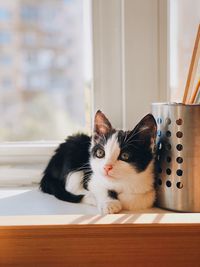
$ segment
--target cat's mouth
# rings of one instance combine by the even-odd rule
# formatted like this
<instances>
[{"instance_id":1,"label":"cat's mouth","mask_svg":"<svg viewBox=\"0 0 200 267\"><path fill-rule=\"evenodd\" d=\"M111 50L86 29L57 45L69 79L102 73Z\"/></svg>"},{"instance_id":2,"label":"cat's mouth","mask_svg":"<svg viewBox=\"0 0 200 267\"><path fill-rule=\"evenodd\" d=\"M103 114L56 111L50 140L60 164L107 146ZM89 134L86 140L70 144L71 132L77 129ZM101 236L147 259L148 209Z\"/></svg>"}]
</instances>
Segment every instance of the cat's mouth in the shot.
<instances>
[{"instance_id":1,"label":"cat's mouth","mask_svg":"<svg viewBox=\"0 0 200 267\"><path fill-rule=\"evenodd\" d=\"M115 178L111 173L105 172L104 171L104 175L106 178L113 179Z\"/></svg>"}]
</instances>

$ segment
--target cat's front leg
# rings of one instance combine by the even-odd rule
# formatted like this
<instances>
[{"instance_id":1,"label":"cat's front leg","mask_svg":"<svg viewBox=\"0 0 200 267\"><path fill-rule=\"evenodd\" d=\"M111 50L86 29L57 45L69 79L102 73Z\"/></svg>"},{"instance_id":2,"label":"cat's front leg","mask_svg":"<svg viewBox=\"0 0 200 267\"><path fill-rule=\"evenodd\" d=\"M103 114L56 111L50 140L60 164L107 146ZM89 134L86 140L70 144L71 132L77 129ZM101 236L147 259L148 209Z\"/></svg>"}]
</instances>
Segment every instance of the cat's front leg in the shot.
<instances>
[{"instance_id":1,"label":"cat's front leg","mask_svg":"<svg viewBox=\"0 0 200 267\"><path fill-rule=\"evenodd\" d=\"M95 193L95 197L96 196L98 211L99 210L101 214L112 214L120 212L122 209L122 205L120 201L119 201L115 195L114 197L110 194L110 190L107 189L102 187L101 190L99 187L98 189Z\"/></svg>"},{"instance_id":2,"label":"cat's front leg","mask_svg":"<svg viewBox=\"0 0 200 267\"><path fill-rule=\"evenodd\" d=\"M118 213L122 208L121 202L119 200L110 198L108 197L103 198L102 195L100 196L96 199L93 193L91 192L85 192L84 191L85 195L82 200L82 203L92 205L97 207L100 212L100 213L105 214L109 214Z\"/></svg>"},{"instance_id":3,"label":"cat's front leg","mask_svg":"<svg viewBox=\"0 0 200 267\"><path fill-rule=\"evenodd\" d=\"M119 200L115 199L113 199L105 197L105 199L101 197L99 197L96 199L94 195L90 192L89 192L83 197L82 202L83 203L95 206L97 206L98 210L103 214L109 214L118 213L122 208L121 202Z\"/></svg>"},{"instance_id":4,"label":"cat's front leg","mask_svg":"<svg viewBox=\"0 0 200 267\"><path fill-rule=\"evenodd\" d=\"M85 194L82 200L82 203L91 205L96 206L97 206L97 202L95 197L93 193L85 190Z\"/></svg>"},{"instance_id":5,"label":"cat's front leg","mask_svg":"<svg viewBox=\"0 0 200 267\"><path fill-rule=\"evenodd\" d=\"M111 214L120 212L122 210L122 206L121 202L117 198L117 193L108 189L103 183L99 182L99 180L92 178L94 179L91 179L88 185L88 188L90 192L92 192L95 197L96 201L97 205L96 203L98 209L101 214Z\"/></svg>"},{"instance_id":6,"label":"cat's front leg","mask_svg":"<svg viewBox=\"0 0 200 267\"><path fill-rule=\"evenodd\" d=\"M97 202L98 206L98 209L101 213L106 214L111 214L118 213L122 210L122 206L120 201L116 199L107 199L104 201L101 200L98 204Z\"/></svg>"}]
</instances>

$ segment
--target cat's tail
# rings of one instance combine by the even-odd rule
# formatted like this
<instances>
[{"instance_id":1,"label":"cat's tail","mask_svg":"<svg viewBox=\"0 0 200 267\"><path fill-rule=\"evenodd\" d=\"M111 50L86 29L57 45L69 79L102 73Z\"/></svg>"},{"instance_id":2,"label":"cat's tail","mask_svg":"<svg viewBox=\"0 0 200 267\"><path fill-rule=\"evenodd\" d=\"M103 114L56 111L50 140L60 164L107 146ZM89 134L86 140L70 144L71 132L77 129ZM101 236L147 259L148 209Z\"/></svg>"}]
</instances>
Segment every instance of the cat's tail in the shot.
<instances>
[{"instance_id":1,"label":"cat's tail","mask_svg":"<svg viewBox=\"0 0 200 267\"><path fill-rule=\"evenodd\" d=\"M48 193L53 195L57 198L61 200L74 203L78 203L81 202L81 201L84 196L85 195L75 195L65 190L65 187L63 181L59 180L49 176L46 174L45 173L40 183L40 188L43 192Z\"/></svg>"}]
</instances>

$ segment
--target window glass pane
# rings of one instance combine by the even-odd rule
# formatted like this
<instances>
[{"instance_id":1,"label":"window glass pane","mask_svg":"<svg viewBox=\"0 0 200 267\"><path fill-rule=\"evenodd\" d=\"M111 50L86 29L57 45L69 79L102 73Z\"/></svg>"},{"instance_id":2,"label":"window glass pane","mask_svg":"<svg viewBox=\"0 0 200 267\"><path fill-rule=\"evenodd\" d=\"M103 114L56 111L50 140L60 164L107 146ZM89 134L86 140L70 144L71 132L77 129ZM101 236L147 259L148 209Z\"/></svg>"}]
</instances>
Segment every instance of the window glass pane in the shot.
<instances>
[{"instance_id":1,"label":"window glass pane","mask_svg":"<svg viewBox=\"0 0 200 267\"><path fill-rule=\"evenodd\" d=\"M91 62L90 9L90 0L42 0L38 1L32 0L0 0L0 111L1 115L0 126L0 141L56 140L65 138L68 134L78 131L90 131L91 87Z\"/></svg>"},{"instance_id":2,"label":"window glass pane","mask_svg":"<svg viewBox=\"0 0 200 267\"><path fill-rule=\"evenodd\" d=\"M181 102L183 95L187 77L194 45L199 23L200 23L200 0L170 0L170 4L169 33L170 40L169 53L169 61L170 65L169 67L170 71L169 76L169 81L171 96L171 100L174 101ZM198 71L200 75L200 68Z\"/></svg>"}]
</instances>

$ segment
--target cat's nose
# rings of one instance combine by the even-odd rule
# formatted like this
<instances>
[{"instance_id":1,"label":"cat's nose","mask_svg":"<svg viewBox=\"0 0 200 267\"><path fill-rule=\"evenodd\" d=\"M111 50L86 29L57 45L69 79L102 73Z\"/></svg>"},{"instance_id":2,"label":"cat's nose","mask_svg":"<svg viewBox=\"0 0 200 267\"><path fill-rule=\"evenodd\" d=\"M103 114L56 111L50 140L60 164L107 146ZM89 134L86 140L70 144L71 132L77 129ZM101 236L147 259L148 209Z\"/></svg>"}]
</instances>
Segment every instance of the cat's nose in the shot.
<instances>
[{"instance_id":1,"label":"cat's nose","mask_svg":"<svg viewBox=\"0 0 200 267\"><path fill-rule=\"evenodd\" d=\"M104 169L106 172L107 173L114 168L113 167L111 164L108 164L104 166Z\"/></svg>"}]
</instances>

